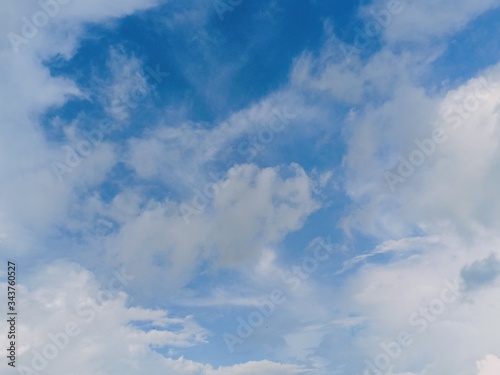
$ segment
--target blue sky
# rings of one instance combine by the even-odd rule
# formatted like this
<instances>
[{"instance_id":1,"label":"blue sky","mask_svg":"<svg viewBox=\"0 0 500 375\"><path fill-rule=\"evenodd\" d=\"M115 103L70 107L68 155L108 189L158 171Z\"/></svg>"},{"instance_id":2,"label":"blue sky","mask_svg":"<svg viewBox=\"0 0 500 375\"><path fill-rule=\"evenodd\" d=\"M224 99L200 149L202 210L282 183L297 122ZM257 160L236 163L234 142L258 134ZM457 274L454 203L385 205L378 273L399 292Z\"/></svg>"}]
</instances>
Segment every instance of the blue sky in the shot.
<instances>
[{"instance_id":1,"label":"blue sky","mask_svg":"<svg viewBox=\"0 0 500 375\"><path fill-rule=\"evenodd\" d=\"M500 297L498 187L500 180L499 105L500 95L499 2L495 0L349 1L285 0L126 0L114 3L43 0L5 4L2 16L0 111L3 132L0 140L0 250L3 258L18 265L19 336L15 369L2 362L5 374L174 374L178 375L313 374L373 375L496 374L500 371L497 330ZM6 301L6 267L0 270L0 297ZM3 335L1 347L10 345Z\"/></svg>"}]
</instances>

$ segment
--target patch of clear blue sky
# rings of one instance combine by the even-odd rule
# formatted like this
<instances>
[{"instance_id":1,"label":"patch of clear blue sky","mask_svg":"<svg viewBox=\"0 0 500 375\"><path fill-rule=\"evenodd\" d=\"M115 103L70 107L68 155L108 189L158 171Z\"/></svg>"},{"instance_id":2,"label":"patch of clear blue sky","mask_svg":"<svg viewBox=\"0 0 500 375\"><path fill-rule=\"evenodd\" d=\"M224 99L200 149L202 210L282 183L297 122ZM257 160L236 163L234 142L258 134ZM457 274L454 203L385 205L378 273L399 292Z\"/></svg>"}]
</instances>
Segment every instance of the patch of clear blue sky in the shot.
<instances>
[{"instance_id":1,"label":"patch of clear blue sky","mask_svg":"<svg viewBox=\"0 0 500 375\"><path fill-rule=\"evenodd\" d=\"M462 30L458 33L450 37L445 41L446 45L446 50L432 65L427 78L426 83L429 87L434 87L441 82L448 82L444 88L451 86L451 88L458 86L477 74L482 70L496 63L500 60L500 8L498 8L480 15Z\"/></svg>"},{"instance_id":2,"label":"patch of clear blue sky","mask_svg":"<svg viewBox=\"0 0 500 375\"><path fill-rule=\"evenodd\" d=\"M164 101L161 105L191 102L193 110L190 114L192 120L210 123L224 118L233 111L243 108L274 90L287 81L289 69L294 58L304 50L318 48L322 42L323 21L332 17L338 30L350 30L349 21L355 2L340 1L329 4L314 1L292 0L285 3L279 2L269 10L269 1L245 1L232 12L226 13L222 22L213 8L206 25L184 24L177 28L170 28L165 25L165 20L172 15L171 11L179 11L178 1L137 15L127 17L111 28L92 25L87 28L85 37L75 56L67 63L57 58L48 62L53 74L68 76L76 81L80 87L92 89L93 81L88 78L94 75L105 76L109 47L124 46L126 51L143 59L146 66L159 66L171 73L167 85L158 87ZM79 109L89 110L86 104L71 102L58 114L71 116ZM236 68L228 74L230 79L224 79L221 73L236 64ZM214 77L220 78L219 82L213 82ZM206 92L206 87L214 92Z\"/></svg>"}]
</instances>

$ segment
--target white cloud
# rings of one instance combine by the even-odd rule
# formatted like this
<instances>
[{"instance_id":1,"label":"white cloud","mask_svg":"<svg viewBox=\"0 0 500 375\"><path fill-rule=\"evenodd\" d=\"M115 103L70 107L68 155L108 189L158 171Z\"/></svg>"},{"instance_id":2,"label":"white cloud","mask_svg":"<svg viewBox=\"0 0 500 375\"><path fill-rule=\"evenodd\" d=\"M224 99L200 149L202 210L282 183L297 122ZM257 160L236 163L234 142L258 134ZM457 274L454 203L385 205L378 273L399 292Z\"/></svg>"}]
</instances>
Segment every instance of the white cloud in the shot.
<instances>
[{"instance_id":1,"label":"white cloud","mask_svg":"<svg viewBox=\"0 0 500 375\"><path fill-rule=\"evenodd\" d=\"M473 373L476 359L487 353L494 351L498 344L498 339L487 333L496 326L494 316L499 307L493 302L500 291L498 285L472 292L466 292L460 279L460 269L472 259L481 259L496 247L494 239L478 239L469 244L464 244L462 238L441 236L438 243L431 241L417 244L418 251L394 258L387 262L370 262L349 275L348 280L335 294L335 299L330 308L365 317L362 328L354 331L347 355L359 363L368 360L374 363L379 354L386 355L383 346L396 341L401 332L409 333L412 339L410 344L402 349L395 359L390 360L394 373L413 371L420 374L464 372ZM334 346L333 335L322 348ZM414 245L409 241L407 247L411 249ZM441 304L435 300L450 301ZM341 331L334 331L336 335L341 336ZM443 300L443 289L449 289L445 292Z\"/></svg>"},{"instance_id":2,"label":"white cloud","mask_svg":"<svg viewBox=\"0 0 500 375\"><path fill-rule=\"evenodd\" d=\"M491 355L486 355L484 360L478 361L477 365L478 371L478 375L494 375L500 373L500 360L497 356Z\"/></svg>"},{"instance_id":3,"label":"white cloud","mask_svg":"<svg viewBox=\"0 0 500 375\"><path fill-rule=\"evenodd\" d=\"M271 153L287 140L310 134L312 131L307 124L324 121L326 116L319 106L307 103L304 97L296 93L292 87L286 87L241 110L231 114L225 119L208 127L204 124L183 120L176 120L178 116L172 116L169 110L165 110L164 119L152 130L146 130L141 136L129 140L127 162L140 178L165 183L179 194L194 187L204 186L208 182L213 182L214 178L208 176L207 169L212 169L214 164L221 164L219 169L224 173L233 165L239 163L252 163L256 157ZM251 144L250 138L256 138L258 146ZM267 137L263 142L258 137ZM260 132L266 132L263 136ZM183 168L177 167L183 164Z\"/></svg>"},{"instance_id":4,"label":"white cloud","mask_svg":"<svg viewBox=\"0 0 500 375\"><path fill-rule=\"evenodd\" d=\"M218 368L180 358L167 358L152 349L181 348L194 345L206 345L209 333L197 324L192 316L172 317L168 311L158 309L154 310L135 306L125 292L121 291L127 285L120 285L116 276L110 274L103 286L99 284L92 273L73 263L57 262L28 277L27 283L16 286L19 294L23 296L19 308L18 333L20 338L17 355L17 368L31 374L50 372L55 375L71 373L75 375L92 373L99 374L139 374L150 372L184 375L233 375L252 374L256 372L276 375L301 373L305 370L299 366L266 361L256 361ZM6 284L2 283L1 298L6 298ZM0 324L2 330L7 330L7 323L3 320ZM1 345L7 347L7 338L3 335Z\"/></svg>"},{"instance_id":5,"label":"white cloud","mask_svg":"<svg viewBox=\"0 0 500 375\"><path fill-rule=\"evenodd\" d=\"M119 232L109 238L107 245L110 254L117 262L126 264L133 272L141 276L141 287L156 285L155 294L158 287L173 292L187 283L202 260L210 259L216 267L237 267L256 262L267 245L281 240L289 233L300 228L308 215L318 208L318 203L313 199L312 182L300 167L292 164L289 168L270 168L260 169L254 165L239 165L229 171L227 179L219 181L221 187L216 187L215 195L210 196L199 195L200 202L206 202L206 208L202 209L189 201L184 202L184 206L168 201L164 203L150 201L139 214L123 224ZM290 177L286 178L279 176L283 172L290 172ZM181 211L190 204L187 214ZM157 280L164 280L159 286Z\"/></svg>"},{"instance_id":6,"label":"white cloud","mask_svg":"<svg viewBox=\"0 0 500 375\"><path fill-rule=\"evenodd\" d=\"M343 333L337 329L323 338L322 350L337 348L340 342L349 348L332 360L362 363L366 359L374 360L382 350L381 344L394 340L402 329L413 333L408 317L438 297L447 280L459 280L460 270L497 252L496 240L498 229L498 195L493 192L497 187L499 151L498 114L500 93L496 84L500 78L498 65L484 70L455 89L443 87L443 93L425 89L420 82L430 62L440 53L439 47L426 52L392 52L392 45L385 45L363 63L354 55L347 62L336 37L332 35L317 55L305 53L297 60L292 73L292 83L305 92L328 94L335 100L351 106L343 128L348 146L343 165L346 173L345 190L353 202L351 210L341 223L347 234L367 233L380 241L374 249L345 262L342 274L348 280L342 286L326 293L332 296L331 310L336 310L347 319L355 315L363 320L363 325L342 341ZM494 351L499 341L486 333L491 327L496 307L490 303L499 290L496 282L491 287L465 293L422 333L416 336L410 347L403 350L401 356L392 361L393 373L423 374L473 372L477 358ZM423 35L425 42L432 44L430 36L443 36L462 27L492 3L481 3L477 6L460 4L451 12L463 14L459 24L443 22L441 11L429 16L419 27L432 23L429 34L415 32L418 28L413 25L398 33L390 28L386 37L402 41ZM384 172L398 166L399 156L407 158L410 153L419 149L414 141L432 137L435 128L444 128L448 140L437 145L422 165L391 192L384 178ZM452 123L457 123L457 111L463 111L458 117L461 126L451 130ZM439 2L426 9L439 8L446 2ZM407 16L425 17L417 11ZM470 348L469 342L479 343L475 348ZM399 23L394 17L392 27Z\"/></svg>"},{"instance_id":7,"label":"white cloud","mask_svg":"<svg viewBox=\"0 0 500 375\"><path fill-rule=\"evenodd\" d=\"M25 3L10 2L1 16L1 34L5 36L10 32L23 36L23 17L30 21L34 17L48 18L46 25L38 28L35 36L26 37L27 43L22 43L17 54L6 36L1 38L0 45L2 87L0 91L1 106L0 111L4 135L0 141L0 177L3 182L0 190L2 245L16 253L36 252L42 245L48 229L66 222L71 208L77 199L74 187L90 186L100 183L117 159L110 145L102 144L78 167L78 171L64 175L66 183L60 184L51 166L55 162L64 162L67 152L54 142L48 141L46 132L58 131L61 124L42 124L39 116L47 110L60 107L73 97L88 98L88 93L84 93L69 79L52 76L48 68L42 64L44 60L59 55L67 59L72 56L84 32L84 23L103 21L112 17L119 17L152 6L155 2L128 1L118 4L88 3L83 7L75 1L65 4L51 3L53 16L43 16L39 2ZM76 124L62 124L69 141L74 140L68 132ZM54 127L43 130L46 125ZM28 33L28 25L24 31ZM75 147L70 142L68 146Z\"/></svg>"},{"instance_id":8,"label":"white cloud","mask_svg":"<svg viewBox=\"0 0 500 375\"><path fill-rule=\"evenodd\" d=\"M419 1L405 0L378 0L361 9L361 13L367 22L375 21L384 25L383 35L388 43L405 42L422 42L427 43L434 38L441 38L449 36L459 31L478 16L500 5L497 0L483 0L471 2L466 0L453 1L445 0L434 1L430 0ZM387 9L397 9L397 11L387 18ZM372 13L377 14L375 18Z\"/></svg>"},{"instance_id":9,"label":"white cloud","mask_svg":"<svg viewBox=\"0 0 500 375\"><path fill-rule=\"evenodd\" d=\"M25 59L33 57L45 59L59 54L67 59L73 54L85 30L85 24L91 22L98 22L112 26L113 20L152 7L162 2L158 0L139 1L135 0L126 0L118 4L104 4L91 0L84 5L76 1L69 0L45 0L45 1L26 3L17 3L11 2L1 17L3 30L2 35L9 33L16 34L14 38L1 38L0 49L8 56L16 55ZM40 3L48 5L43 7Z\"/></svg>"},{"instance_id":10,"label":"white cloud","mask_svg":"<svg viewBox=\"0 0 500 375\"><path fill-rule=\"evenodd\" d=\"M354 226L367 232L394 235L410 233L411 224L427 229L431 223L436 226L450 220L454 226L472 228L476 226L498 227L498 221L492 213L497 201L492 190L497 178L497 161L499 157L497 111L500 95L497 86L489 85L490 93L487 99L477 100L477 107L472 111L465 110L463 119L455 112L445 112L450 108L464 108L465 100L473 99L477 88L477 79L472 79L457 91L451 91L443 99L425 97L422 92L413 98L409 95L395 97L381 109L369 110L357 124L358 129L350 140L351 147L346 159L348 170L348 190L350 195L358 201L364 200L363 206L346 223L354 221ZM442 143L433 143L431 151L424 155L417 143L430 138L436 129L441 129L446 138ZM404 161L411 161L412 153L423 154L423 162L415 163L414 171L405 175L400 172ZM394 193L385 176L388 171L401 178L393 186ZM420 112L404 122L405 113L411 112L411 106L417 106ZM491 73L493 81L500 79L495 73L496 67ZM461 188L450 189L449 180ZM416 193L419 201L411 199ZM398 128L408 130L402 133ZM453 124L460 124L456 129Z\"/></svg>"},{"instance_id":11,"label":"white cloud","mask_svg":"<svg viewBox=\"0 0 500 375\"><path fill-rule=\"evenodd\" d=\"M252 361L244 364L227 367L223 367L213 370L208 370L205 375L252 375L258 373L263 373L273 375L298 374L308 372L307 370L296 365L284 365L282 364L264 360L259 362Z\"/></svg>"}]
</instances>

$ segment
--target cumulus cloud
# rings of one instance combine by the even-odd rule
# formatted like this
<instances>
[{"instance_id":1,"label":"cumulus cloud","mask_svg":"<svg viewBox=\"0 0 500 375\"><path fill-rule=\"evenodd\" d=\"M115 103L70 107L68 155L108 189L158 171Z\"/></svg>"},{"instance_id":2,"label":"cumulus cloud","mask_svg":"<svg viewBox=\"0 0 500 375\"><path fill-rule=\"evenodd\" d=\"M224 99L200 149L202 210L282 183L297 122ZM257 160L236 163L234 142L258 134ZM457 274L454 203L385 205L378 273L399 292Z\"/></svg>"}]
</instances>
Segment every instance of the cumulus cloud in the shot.
<instances>
[{"instance_id":1,"label":"cumulus cloud","mask_svg":"<svg viewBox=\"0 0 500 375\"><path fill-rule=\"evenodd\" d=\"M126 264L134 273L141 275L140 282L144 286L157 285L158 280L163 280L160 288L172 291L185 285L191 278L203 259L208 259L217 267L237 267L256 262L267 245L279 241L290 232L299 229L307 216L319 207L313 196L313 184L302 168L296 165L285 168L270 168L260 169L253 164L236 166L228 172L228 178L215 182L206 196L202 191L192 200L179 204L169 201L163 202L149 202L141 212L123 224L119 231L108 239L107 245L110 256L120 264ZM290 173L289 177L281 177L282 172Z\"/></svg>"},{"instance_id":2,"label":"cumulus cloud","mask_svg":"<svg viewBox=\"0 0 500 375\"><path fill-rule=\"evenodd\" d=\"M484 360L478 361L477 365L478 371L478 375L492 375L497 374L500 370L500 358L494 355L486 355Z\"/></svg>"},{"instance_id":3,"label":"cumulus cloud","mask_svg":"<svg viewBox=\"0 0 500 375\"><path fill-rule=\"evenodd\" d=\"M360 231L381 240L371 250L347 260L339 274L347 275L348 282L334 294L340 302L334 306L346 316L357 315L367 320L362 329L352 335L360 341L344 353L361 352L359 360L372 360L385 353L382 345L395 340L401 331L413 332L416 316L439 296L447 281L453 283L460 296L438 316L425 322L426 332L415 336L410 348L402 350L401 355L390 363L393 373L447 373L461 370L459 362L472 374L475 360L467 351L466 345L458 345L449 335L454 336L456 331L467 332L468 342L482 342L474 351L476 358L495 349L495 339L484 340L475 329L485 333L495 308L488 304L496 290L487 290L487 295L464 297L462 288L477 282L491 283L496 277L496 255L489 258L498 228L498 218L493 213L498 202L494 189L498 175L498 93L499 68L496 64L455 87L446 87L440 92L426 90L419 81L424 67L440 53L439 49L394 52L392 42L420 38L414 27L404 32L391 34L400 17L420 17L418 10L394 16L385 36L391 42L364 60L355 55L348 60L342 54L342 44L332 35L319 53L301 54L293 68L292 81L303 90L323 93L351 107L345 117L345 134L348 147L344 159L346 192L352 200L352 210L341 221L342 228L353 237ZM443 13L436 14L421 23L419 27L429 22L435 26L419 42L428 42L435 36L441 37L462 27L484 10L472 11L468 5L461 4L453 11L460 12L463 23L442 22ZM392 189L385 177L388 171L401 177ZM436 358L430 353L444 347L455 347L454 357L443 349ZM333 334L324 338L324 346L338 344ZM428 141L436 134L446 134L446 140ZM382 3L376 3L361 11L379 10ZM406 162L407 174L399 173L398 168ZM464 354L462 362L456 359L456 352ZM489 10L495 4L483 4ZM460 275L467 281L461 286ZM434 7L446 6L443 1ZM421 3L410 6L418 8ZM342 336L338 329L335 335Z\"/></svg>"},{"instance_id":4,"label":"cumulus cloud","mask_svg":"<svg viewBox=\"0 0 500 375\"><path fill-rule=\"evenodd\" d=\"M349 121L355 129L349 139L349 150L345 158L348 194L357 202L362 202L344 222L344 229L356 228L368 233L386 236L409 235L415 226L439 225L447 222L461 228L478 226L498 227L498 222L490 209L496 206L496 200L490 192L495 183L498 157L497 137L498 129L498 65L454 90L450 90L444 97L434 97L427 94L420 88L404 83L398 84L392 96L381 106L373 108L366 107L363 113L352 116ZM455 181L461 188L451 190L447 181ZM418 113L408 118L407 114L415 107L419 108ZM419 194L418 201L412 198ZM487 199L491 204L485 205Z\"/></svg>"}]
</instances>

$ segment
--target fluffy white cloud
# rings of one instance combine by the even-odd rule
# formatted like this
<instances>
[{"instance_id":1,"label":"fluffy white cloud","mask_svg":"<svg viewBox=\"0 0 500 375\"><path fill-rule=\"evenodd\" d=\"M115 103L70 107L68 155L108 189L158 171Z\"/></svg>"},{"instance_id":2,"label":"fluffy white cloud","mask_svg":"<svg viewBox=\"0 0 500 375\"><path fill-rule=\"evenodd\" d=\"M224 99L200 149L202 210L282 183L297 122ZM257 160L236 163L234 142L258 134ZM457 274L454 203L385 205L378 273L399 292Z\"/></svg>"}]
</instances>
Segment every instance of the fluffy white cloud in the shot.
<instances>
[{"instance_id":1,"label":"fluffy white cloud","mask_svg":"<svg viewBox=\"0 0 500 375\"><path fill-rule=\"evenodd\" d=\"M291 80L294 87L306 92L326 94L352 107L345 117L344 134L349 145L343 161L346 175L345 188L354 202L353 210L342 224L347 233L354 229L383 238L405 236L417 228L425 229L430 225L438 225L452 219L454 225L471 228L476 225L497 226L493 212L497 202L492 191L496 185L498 150L497 144L499 89L500 74L498 64L486 69L457 87L444 86L438 92L426 90L420 82L430 61L436 58L433 52L394 52L390 46L385 46L364 62L354 55L349 62L342 53L342 45L326 26L329 37L322 50L316 55L305 53L297 59L292 72ZM450 190L449 181L454 181L462 188ZM418 194L419 200L413 199Z\"/></svg>"},{"instance_id":2,"label":"fluffy white cloud","mask_svg":"<svg viewBox=\"0 0 500 375\"><path fill-rule=\"evenodd\" d=\"M426 52L394 53L391 45L386 45L364 62L354 54L348 61L342 53L342 45L335 36L330 36L322 51L315 55L304 52L293 68L292 81L297 88L312 93L321 93L352 106L345 119L344 133L349 147L344 158L346 192L353 201L352 211L340 222L347 234L366 233L382 241L375 249L345 262L340 274L348 274L346 284L324 294L332 296L332 307L347 319L353 316L363 319L347 336L337 328L323 338L322 348L336 348L340 342L349 348L332 356L334 364L347 356L360 365L357 371L363 372L363 360L374 361L381 354L387 356L382 346L396 340L401 331L412 333L413 342L388 363L393 373L430 374L474 372L476 359L495 351L499 341L487 333L494 321L493 314L499 307L490 303L499 292L499 284L493 274L474 291L465 291L459 274L474 265L473 270L489 272L483 265L492 253L497 254L498 210L497 186L499 153L498 122L500 68L496 64L455 88L443 87L441 92L426 90L420 82L425 66L440 53L439 48ZM420 13L421 3L412 5L417 10L394 17L385 36L391 42L420 38L430 44L430 36L444 36L461 28L485 9L492 8L492 1L472 5L458 4L451 14L460 13L459 22L442 20L446 13L438 12L428 17ZM438 299L447 281L459 283L460 295L453 304L446 304L443 312L420 322L423 332L416 331L420 312ZM404 17L428 18L417 27L398 23ZM398 171L403 158L419 165L402 174ZM387 171L400 177L391 187L384 176ZM447 5L443 1L425 7L427 12ZM420 27L426 27L432 24L428 34L414 32ZM380 8L380 2L363 11ZM471 342L478 343L471 351ZM395 31L397 25L404 29Z\"/></svg>"},{"instance_id":3,"label":"fluffy white cloud","mask_svg":"<svg viewBox=\"0 0 500 375\"><path fill-rule=\"evenodd\" d=\"M348 192L356 201L365 202L346 222L346 229L352 224L357 228L373 234L384 235L398 235L410 233L415 227L427 230L431 224L437 226L449 221L458 228L481 226L498 227L498 221L492 211L497 204L493 190L497 177L497 161L499 157L498 138L498 106L500 94L497 83L500 78L495 67L483 75L491 79L472 79L459 89L451 91L443 98L427 97L422 91L415 88L405 88L406 95L397 95L380 108L369 110L358 119L353 120L353 125L357 128L350 140L350 149L346 159L348 178ZM410 112L413 105L419 108L418 114L405 121L405 113ZM458 188L450 189L449 181L453 181ZM418 201L412 198L418 194Z\"/></svg>"},{"instance_id":4,"label":"fluffy white cloud","mask_svg":"<svg viewBox=\"0 0 500 375\"><path fill-rule=\"evenodd\" d=\"M236 267L256 262L267 245L279 241L287 234L300 228L308 215L319 207L313 196L313 183L299 166L293 164L288 168L270 168L260 169L254 165L249 164L235 167L228 172L228 177L213 183L210 189L197 192L192 201L186 201L180 205L170 201L162 203L153 201L147 202L142 211L123 224L119 231L108 239L107 245L110 256L119 263L126 264L130 271L140 276L142 287L156 285L155 294L158 288L173 291L187 283L203 259L208 259L217 267ZM108 215L113 215L113 205L108 210ZM289 173L290 177L282 177L281 173ZM159 286L157 280L163 280Z\"/></svg>"},{"instance_id":5,"label":"fluffy white cloud","mask_svg":"<svg viewBox=\"0 0 500 375\"><path fill-rule=\"evenodd\" d=\"M500 371L500 360L497 356L491 355L487 355L485 358L477 363L478 371L478 375L491 375L498 374Z\"/></svg>"},{"instance_id":6,"label":"fluffy white cloud","mask_svg":"<svg viewBox=\"0 0 500 375\"><path fill-rule=\"evenodd\" d=\"M18 326L19 343L17 355L17 369L7 373L41 374L49 372L53 374L67 374L69 370L75 375L92 373L101 374L135 374L153 372L186 375L233 375L251 374L257 372L276 375L303 373L305 368L269 361L257 361L216 368L179 357L175 359L166 357L158 352L163 348L181 348L189 346L207 344L208 332L197 324L192 316L172 317L168 311L147 309L134 304L123 290L137 280L130 280L129 272L115 271L101 286L92 273L73 263L57 262L29 276L26 283L17 286L18 293L23 297L19 305ZM5 299L6 284L2 282L0 296ZM8 347L7 338L3 336L1 342L2 346ZM0 328L6 331L7 323L2 320Z\"/></svg>"},{"instance_id":7,"label":"fluffy white cloud","mask_svg":"<svg viewBox=\"0 0 500 375\"><path fill-rule=\"evenodd\" d=\"M78 173L64 173L65 183L60 183L53 169L54 163L66 164L69 151L47 140L47 133L58 132L63 125L69 147L75 148L80 140L74 130L76 124L63 124L58 118L51 124L43 124L39 116L47 110L57 108L72 98L89 98L87 93L81 91L71 80L52 76L48 68L43 65L44 60L59 55L69 59L77 47L86 22L93 21L104 21L150 7L157 2L128 1L119 5L88 4L84 7L75 2L40 1L42 2L20 3L10 2L0 17L2 37L0 43L0 74L3 78L0 93L1 103L0 114L4 135L0 141L0 178L4 181L0 189L1 195L2 245L16 253L36 252L42 245L48 229L67 221L71 207L77 199L73 188L98 184L116 161L114 150L105 143L99 145L78 167ZM15 33L18 39L12 39ZM120 67L125 69L126 63Z\"/></svg>"},{"instance_id":8,"label":"fluffy white cloud","mask_svg":"<svg viewBox=\"0 0 500 375\"><path fill-rule=\"evenodd\" d=\"M483 259L491 252L496 250L497 236L477 238L467 244L458 236L448 236L443 233L439 237L417 240L408 239L387 245L393 250L378 251L374 256L389 259L381 263L376 258L357 267L356 272L351 272L347 282L331 295L336 297L331 307L340 311L347 317L352 315L364 318L359 329L352 331L348 352L338 356L348 356L366 367L365 360L375 364L381 370L386 371L390 365L395 373L410 371L420 374L433 374L465 371L473 374L476 359L495 350L499 343L497 338L487 333L492 329L497 329L494 316L499 307L496 301L500 292L499 283L495 282L467 291L459 273L463 267ZM342 330L333 330L334 334L327 336L323 347L335 347L335 336L342 337ZM397 341L404 340L405 346Z\"/></svg>"}]
</instances>

